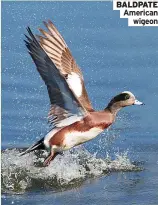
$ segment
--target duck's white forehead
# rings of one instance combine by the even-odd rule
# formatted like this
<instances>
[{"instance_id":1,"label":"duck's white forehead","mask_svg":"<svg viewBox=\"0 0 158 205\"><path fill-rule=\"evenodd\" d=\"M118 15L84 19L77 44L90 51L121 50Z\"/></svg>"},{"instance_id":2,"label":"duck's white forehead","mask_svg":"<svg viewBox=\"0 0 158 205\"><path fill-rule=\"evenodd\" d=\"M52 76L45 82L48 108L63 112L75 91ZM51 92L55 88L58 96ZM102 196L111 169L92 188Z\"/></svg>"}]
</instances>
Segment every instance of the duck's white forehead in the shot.
<instances>
[{"instance_id":1,"label":"duck's white forehead","mask_svg":"<svg viewBox=\"0 0 158 205\"><path fill-rule=\"evenodd\" d=\"M126 93L130 95L130 96L135 98L134 94L129 91L125 91L121 93Z\"/></svg>"}]
</instances>

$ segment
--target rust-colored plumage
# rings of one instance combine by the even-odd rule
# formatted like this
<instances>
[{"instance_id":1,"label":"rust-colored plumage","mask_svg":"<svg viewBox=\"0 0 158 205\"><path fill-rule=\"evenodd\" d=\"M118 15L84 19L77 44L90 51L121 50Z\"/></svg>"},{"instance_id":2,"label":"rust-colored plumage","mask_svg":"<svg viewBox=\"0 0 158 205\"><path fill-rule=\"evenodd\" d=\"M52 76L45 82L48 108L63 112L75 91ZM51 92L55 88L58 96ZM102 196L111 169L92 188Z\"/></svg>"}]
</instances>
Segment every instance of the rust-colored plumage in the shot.
<instances>
[{"instance_id":1,"label":"rust-colored plumage","mask_svg":"<svg viewBox=\"0 0 158 205\"><path fill-rule=\"evenodd\" d=\"M44 23L48 30L47 33L44 29L39 29L43 36L38 36L38 41L28 27L29 38L27 35L26 45L40 75L46 84L51 104L51 108L48 117L49 121L54 127L47 135L25 151L22 155L38 149L48 148L50 149L50 153L43 165L47 165L61 152L93 139L105 129L109 127L114 122L117 112L123 107L135 104L139 105L143 104L134 98L136 97L129 91L123 92L113 98L105 109L101 111L95 111L92 106L85 88L82 72L76 63L66 43L52 22L49 21Z\"/></svg>"},{"instance_id":2,"label":"rust-colored plumage","mask_svg":"<svg viewBox=\"0 0 158 205\"><path fill-rule=\"evenodd\" d=\"M89 113L86 117L81 120L74 123L70 125L65 127L58 132L51 138L49 142L51 146L55 145L60 146L62 146L64 139L66 133L72 133L77 131L82 133L83 132L89 131L91 129L95 127L96 128L100 128L102 131L108 127L112 124L114 120L114 116L109 112L108 111L104 112L105 111L101 111L99 112L93 112Z\"/></svg>"}]
</instances>

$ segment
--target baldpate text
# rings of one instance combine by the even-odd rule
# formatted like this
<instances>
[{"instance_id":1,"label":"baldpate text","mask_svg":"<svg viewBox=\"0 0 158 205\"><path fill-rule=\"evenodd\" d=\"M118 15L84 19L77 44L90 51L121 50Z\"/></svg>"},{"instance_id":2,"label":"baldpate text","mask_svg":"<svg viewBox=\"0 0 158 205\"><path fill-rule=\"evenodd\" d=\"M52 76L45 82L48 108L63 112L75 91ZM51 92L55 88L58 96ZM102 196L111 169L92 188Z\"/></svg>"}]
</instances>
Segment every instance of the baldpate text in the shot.
<instances>
[{"instance_id":1,"label":"baldpate text","mask_svg":"<svg viewBox=\"0 0 158 205\"><path fill-rule=\"evenodd\" d=\"M116 7L119 8L158 8L158 1L127 1L129 2L125 1L117 1Z\"/></svg>"}]
</instances>

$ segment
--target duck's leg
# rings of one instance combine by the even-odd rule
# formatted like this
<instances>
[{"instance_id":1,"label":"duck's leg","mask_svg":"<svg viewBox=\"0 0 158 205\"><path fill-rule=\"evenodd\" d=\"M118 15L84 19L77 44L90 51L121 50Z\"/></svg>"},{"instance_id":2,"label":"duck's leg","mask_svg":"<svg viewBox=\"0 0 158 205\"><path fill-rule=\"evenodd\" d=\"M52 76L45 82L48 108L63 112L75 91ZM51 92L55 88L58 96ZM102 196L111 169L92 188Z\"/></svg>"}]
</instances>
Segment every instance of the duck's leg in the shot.
<instances>
[{"instance_id":1,"label":"duck's leg","mask_svg":"<svg viewBox=\"0 0 158 205\"><path fill-rule=\"evenodd\" d=\"M60 153L52 151L51 151L49 155L45 160L43 165L46 166L48 166L53 159L54 161L54 158Z\"/></svg>"}]
</instances>

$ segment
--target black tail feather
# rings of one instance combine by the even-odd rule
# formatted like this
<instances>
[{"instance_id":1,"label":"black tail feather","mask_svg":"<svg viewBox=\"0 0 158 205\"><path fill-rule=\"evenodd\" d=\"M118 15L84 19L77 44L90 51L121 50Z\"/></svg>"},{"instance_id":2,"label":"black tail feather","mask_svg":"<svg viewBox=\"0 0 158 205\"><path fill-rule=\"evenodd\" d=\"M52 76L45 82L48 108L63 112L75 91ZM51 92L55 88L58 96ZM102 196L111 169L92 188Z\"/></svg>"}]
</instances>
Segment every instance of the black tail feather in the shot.
<instances>
[{"instance_id":1,"label":"black tail feather","mask_svg":"<svg viewBox=\"0 0 158 205\"><path fill-rule=\"evenodd\" d=\"M19 154L21 155L18 156L22 156L35 150L45 149L44 142L44 137L41 139L33 145L31 146L23 152Z\"/></svg>"}]
</instances>

